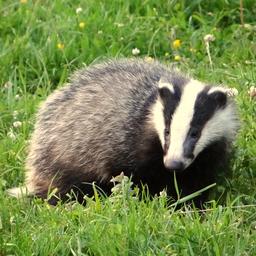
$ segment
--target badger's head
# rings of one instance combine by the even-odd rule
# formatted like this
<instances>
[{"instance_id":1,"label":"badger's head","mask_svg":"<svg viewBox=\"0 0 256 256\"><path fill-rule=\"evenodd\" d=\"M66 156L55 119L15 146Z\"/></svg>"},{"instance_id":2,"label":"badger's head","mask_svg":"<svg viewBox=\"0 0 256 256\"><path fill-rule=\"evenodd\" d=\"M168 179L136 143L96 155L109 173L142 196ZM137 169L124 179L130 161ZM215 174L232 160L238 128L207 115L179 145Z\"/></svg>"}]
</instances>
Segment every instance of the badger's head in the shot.
<instances>
[{"instance_id":1,"label":"badger's head","mask_svg":"<svg viewBox=\"0 0 256 256\"><path fill-rule=\"evenodd\" d=\"M239 125L235 107L232 100L232 89L228 89L220 86L208 86L200 82L194 80L190 80L181 86L176 86L171 83L160 80L158 91L159 93L158 98L153 107L152 115L152 119L162 145L164 153L163 161L166 168L170 170L181 171L187 168L196 158L201 152L213 143L222 140L229 142L233 141Z\"/></svg>"}]
</instances>

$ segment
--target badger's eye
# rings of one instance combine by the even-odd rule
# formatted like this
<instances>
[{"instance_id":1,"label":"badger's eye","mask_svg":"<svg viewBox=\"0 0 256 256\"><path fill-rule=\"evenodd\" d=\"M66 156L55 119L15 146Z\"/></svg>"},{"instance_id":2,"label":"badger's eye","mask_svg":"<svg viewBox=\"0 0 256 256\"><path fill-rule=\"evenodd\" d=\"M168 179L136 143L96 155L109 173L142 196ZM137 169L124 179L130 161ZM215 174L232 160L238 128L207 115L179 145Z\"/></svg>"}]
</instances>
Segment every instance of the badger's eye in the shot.
<instances>
[{"instance_id":1,"label":"badger's eye","mask_svg":"<svg viewBox=\"0 0 256 256\"><path fill-rule=\"evenodd\" d=\"M191 130L190 135L190 137L195 139L199 137L200 133L199 130L193 129L195 130Z\"/></svg>"},{"instance_id":2,"label":"badger's eye","mask_svg":"<svg viewBox=\"0 0 256 256\"><path fill-rule=\"evenodd\" d=\"M169 128L165 128L164 133L165 137L168 137L170 133L170 132Z\"/></svg>"}]
</instances>

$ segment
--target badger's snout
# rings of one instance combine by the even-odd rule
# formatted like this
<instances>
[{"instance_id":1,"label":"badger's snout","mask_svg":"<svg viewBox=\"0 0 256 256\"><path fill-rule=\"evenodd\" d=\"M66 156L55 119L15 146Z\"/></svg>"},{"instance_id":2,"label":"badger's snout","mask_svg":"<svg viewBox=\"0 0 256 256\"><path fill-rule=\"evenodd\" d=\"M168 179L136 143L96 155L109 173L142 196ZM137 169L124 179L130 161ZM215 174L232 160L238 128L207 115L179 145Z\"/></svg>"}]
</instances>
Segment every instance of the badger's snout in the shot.
<instances>
[{"instance_id":1,"label":"badger's snout","mask_svg":"<svg viewBox=\"0 0 256 256\"><path fill-rule=\"evenodd\" d=\"M183 161L177 160L168 160L164 162L165 167L169 170L172 171L180 172L184 170L185 168L185 163L184 165Z\"/></svg>"}]
</instances>

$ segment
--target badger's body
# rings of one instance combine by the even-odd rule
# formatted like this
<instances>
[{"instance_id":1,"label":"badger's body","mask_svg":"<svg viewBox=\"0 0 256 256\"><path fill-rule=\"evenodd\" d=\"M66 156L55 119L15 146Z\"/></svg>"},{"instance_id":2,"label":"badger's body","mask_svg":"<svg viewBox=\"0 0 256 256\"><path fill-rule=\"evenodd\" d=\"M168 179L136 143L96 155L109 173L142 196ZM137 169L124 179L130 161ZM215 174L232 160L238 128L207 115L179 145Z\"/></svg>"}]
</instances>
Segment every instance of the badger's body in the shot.
<instances>
[{"instance_id":1,"label":"badger's body","mask_svg":"<svg viewBox=\"0 0 256 256\"><path fill-rule=\"evenodd\" d=\"M217 172L224 163L230 144L233 140L238 127L237 118L233 104L222 87L211 87L187 77L156 62L150 64L140 60L125 60L111 61L80 70L72 78L69 85L54 92L40 108L30 146L27 167L26 186L29 192L39 197L46 198L49 190L56 188L58 198L64 198L67 193L73 190L79 195L83 194L91 194L92 190L88 183L94 182L108 194L111 188L110 179L122 172L132 178L135 185L147 184L150 194L154 195L166 188L169 195L175 197L176 193L174 188L173 171L175 169L181 196L187 195L213 183ZM206 195L202 195L197 202L203 202ZM52 198L51 203L56 203Z\"/></svg>"}]
</instances>

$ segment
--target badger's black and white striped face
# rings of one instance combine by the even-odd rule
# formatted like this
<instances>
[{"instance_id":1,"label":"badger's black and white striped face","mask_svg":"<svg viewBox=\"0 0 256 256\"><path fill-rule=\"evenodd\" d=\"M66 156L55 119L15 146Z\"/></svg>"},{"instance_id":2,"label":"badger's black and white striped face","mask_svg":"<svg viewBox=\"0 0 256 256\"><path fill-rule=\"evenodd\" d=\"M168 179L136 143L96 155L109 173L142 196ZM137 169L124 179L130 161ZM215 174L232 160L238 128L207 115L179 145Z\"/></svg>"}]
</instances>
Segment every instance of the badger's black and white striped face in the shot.
<instances>
[{"instance_id":1,"label":"badger's black and white striped face","mask_svg":"<svg viewBox=\"0 0 256 256\"><path fill-rule=\"evenodd\" d=\"M185 169L193 162L200 152L201 152L211 144L220 140L232 141L237 131L238 125L235 109L228 98L227 89L220 87L211 87L195 80L191 80L181 88L166 82L159 80L159 97L153 106L152 117L153 122L160 139L164 152L164 164L167 169L179 171Z\"/></svg>"}]
</instances>

